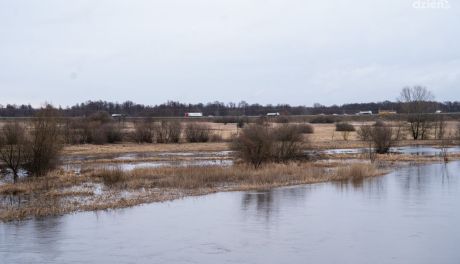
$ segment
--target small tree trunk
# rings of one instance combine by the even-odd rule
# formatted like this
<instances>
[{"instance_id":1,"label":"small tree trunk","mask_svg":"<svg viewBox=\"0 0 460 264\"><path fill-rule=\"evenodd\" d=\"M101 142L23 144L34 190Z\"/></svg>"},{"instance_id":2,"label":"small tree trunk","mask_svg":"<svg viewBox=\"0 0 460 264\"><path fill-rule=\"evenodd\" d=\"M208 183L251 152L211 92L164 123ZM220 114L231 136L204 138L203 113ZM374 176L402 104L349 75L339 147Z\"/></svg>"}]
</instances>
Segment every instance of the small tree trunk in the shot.
<instances>
[{"instance_id":1,"label":"small tree trunk","mask_svg":"<svg viewBox=\"0 0 460 264\"><path fill-rule=\"evenodd\" d=\"M16 182L17 184L18 176L17 170L13 170L13 181L14 185Z\"/></svg>"}]
</instances>

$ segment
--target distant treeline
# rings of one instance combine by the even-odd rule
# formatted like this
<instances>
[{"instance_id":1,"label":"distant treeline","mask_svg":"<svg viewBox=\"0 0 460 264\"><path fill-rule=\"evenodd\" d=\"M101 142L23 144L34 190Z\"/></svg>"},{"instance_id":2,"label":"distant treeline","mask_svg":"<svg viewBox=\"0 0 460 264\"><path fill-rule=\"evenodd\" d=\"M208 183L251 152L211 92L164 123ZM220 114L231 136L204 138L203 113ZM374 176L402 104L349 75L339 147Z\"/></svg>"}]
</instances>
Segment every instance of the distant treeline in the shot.
<instances>
[{"instance_id":1,"label":"distant treeline","mask_svg":"<svg viewBox=\"0 0 460 264\"><path fill-rule=\"evenodd\" d=\"M152 106L148 105L138 104L128 101L121 103L117 103L102 101L89 101L65 108L58 108L59 112L64 116L74 117L79 116L88 116L96 112L103 111L113 114L124 114L128 116L139 117L166 117L183 116L188 112L201 112L206 116L242 116L240 115L253 116L264 115L270 112L277 112L283 115L303 115L326 114L354 114L360 111L371 111L376 114L379 110L389 110L401 112L401 104L398 102L392 102L388 101L373 103L355 103L351 104L324 106L316 103L313 107L301 106L291 106L286 104L274 105L249 104L243 101L239 103L229 103L215 102L204 104L188 104L172 101L157 105ZM16 105L8 104L5 106L0 104L0 117L30 117L34 115L38 109L34 108L30 105ZM436 109L445 112L460 112L460 101L453 102L433 102Z\"/></svg>"}]
</instances>

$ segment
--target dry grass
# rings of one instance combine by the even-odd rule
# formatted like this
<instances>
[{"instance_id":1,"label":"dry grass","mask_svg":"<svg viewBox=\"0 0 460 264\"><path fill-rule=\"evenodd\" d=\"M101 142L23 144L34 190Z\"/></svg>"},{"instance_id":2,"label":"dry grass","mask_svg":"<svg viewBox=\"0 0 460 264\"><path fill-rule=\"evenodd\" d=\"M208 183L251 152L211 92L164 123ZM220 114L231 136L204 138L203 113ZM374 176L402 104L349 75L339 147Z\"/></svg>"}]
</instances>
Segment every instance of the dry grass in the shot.
<instances>
[{"instance_id":1,"label":"dry grass","mask_svg":"<svg viewBox=\"0 0 460 264\"><path fill-rule=\"evenodd\" d=\"M189 152L202 151L218 151L229 150L228 144L223 142L212 142L208 143L192 143L170 144L141 144L129 143L105 145L80 145L66 146L63 151L63 155L87 155L108 154L127 153L160 152L178 152L185 151ZM316 149L337 148L349 148L366 147L367 143L359 140L356 132L350 132L346 141L343 138L341 132L335 131L335 124L312 124L314 130L314 134L307 135L311 146ZM208 122L207 124L215 134L220 135L224 141L229 139L238 132L235 124L221 124ZM418 144L421 145L434 145L439 144L440 140L424 140L416 141L408 139L400 141L397 144L401 146ZM459 122L449 121L446 128L446 134L455 134L456 128ZM375 122L350 122L357 129L363 125L371 125ZM396 123L386 122L390 125L396 126ZM403 130L407 135L408 130ZM280 124L271 124L275 126Z\"/></svg>"},{"instance_id":2,"label":"dry grass","mask_svg":"<svg viewBox=\"0 0 460 264\"><path fill-rule=\"evenodd\" d=\"M121 168L105 168L99 170L92 174L92 177L97 177L101 179L102 179L103 183L108 186L112 186L117 184L122 181L123 181L126 176L124 172Z\"/></svg>"},{"instance_id":3,"label":"dry grass","mask_svg":"<svg viewBox=\"0 0 460 264\"><path fill-rule=\"evenodd\" d=\"M378 174L379 172L374 165L370 164L354 163L348 166L343 166L338 168L336 174L339 179L352 179L350 180L361 179L367 177L373 176Z\"/></svg>"},{"instance_id":4,"label":"dry grass","mask_svg":"<svg viewBox=\"0 0 460 264\"><path fill-rule=\"evenodd\" d=\"M375 176L384 173L369 164L356 164L350 169L341 168L347 164L341 163L320 164L303 162L286 164L267 164L257 170L245 165L235 165L231 167L171 167L140 169L127 172L102 169L77 176L63 172L55 172L44 177L27 179L16 184L5 184L0 186L1 201L0 206L0 219L4 221L34 217L63 214L71 212L125 207L148 202L158 202L193 195L200 195L220 191L228 191L271 188L281 186L343 180Z\"/></svg>"},{"instance_id":5,"label":"dry grass","mask_svg":"<svg viewBox=\"0 0 460 264\"><path fill-rule=\"evenodd\" d=\"M209 151L219 151L228 150L228 143L192 143L170 144L143 144L127 143L125 144L97 145L85 144L87 145L70 145L65 147L63 151L63 155L86 155L109 154L134 153L157 152L186 152Z\"/></svg>"}]
</instances>

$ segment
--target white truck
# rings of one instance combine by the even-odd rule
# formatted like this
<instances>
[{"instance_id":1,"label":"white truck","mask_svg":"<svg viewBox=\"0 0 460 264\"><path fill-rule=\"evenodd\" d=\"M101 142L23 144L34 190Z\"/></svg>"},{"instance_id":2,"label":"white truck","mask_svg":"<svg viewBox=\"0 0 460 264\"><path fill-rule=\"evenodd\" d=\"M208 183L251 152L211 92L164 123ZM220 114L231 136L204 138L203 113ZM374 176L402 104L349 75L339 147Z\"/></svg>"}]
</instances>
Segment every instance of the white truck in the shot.
<instances>
[{"instance_id":1,"label":"white truck","mask_svg":"<svg viewBox=\"0 0 460 264\"><path fill-rule=\"evenodd\" d=\"M203 117L203 114L200 112L187 112L186 114L185 112L185 117Z\"/></svg>"}]
</instances>

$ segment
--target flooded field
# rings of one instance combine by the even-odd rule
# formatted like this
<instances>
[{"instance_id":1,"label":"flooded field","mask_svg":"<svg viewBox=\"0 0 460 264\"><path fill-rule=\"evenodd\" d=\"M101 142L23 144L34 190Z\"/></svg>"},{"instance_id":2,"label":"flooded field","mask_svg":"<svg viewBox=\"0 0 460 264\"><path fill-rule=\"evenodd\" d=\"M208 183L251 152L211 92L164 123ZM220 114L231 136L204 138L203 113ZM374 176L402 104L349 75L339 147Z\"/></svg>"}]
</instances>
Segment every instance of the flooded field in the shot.
<instances>
[{"instance_id":1,"label":"flooded field","mask_svg":"<svg viewBox=\"0 0 460 264\"><path fill-rule=\"evenodd\" d=\"M85 170L103 168L120 168L127 171L139 168L147 168L168 167L172 166L176 167L193 166L229 166L233 164L232 151L218 151L214 152L158 152L136 153L127 153L107 155L79 156L80 155L68 156L62 159L63 164L62 167L66 170L78 173ZM403 147L396 147L391 149L391 153L425 156L439 156L442 149L429 146L405 146ZM338 154L356 154L369 152L367 148L354 148L350 149L330 149L307 152L313 154L327 154L331 155ZM447 149L447 153L460 153L460 147L451 147Z\"/></svg>"},{"instance_id":2,"label":"flooded field","mask_svg":"<svg viewBox=\"0 0 460 264\"><path fill-rule=\"evenodd\" d=\"M230 192L187 198L170 202L157 203L120 210L79 213L65 216L6 223L0 224L0 262L5 263L183 263L303 263L307 260L313 263L458 263L459 258L460 229L457 225L460 221L460 161L446 164L421 165L403 168L384 176L351 183L323 183L253 192Z\"/></svg>"},{"instance_id":3,"label":"flooded field","mask_svg":"<svg viewBox=\"0 0 460 264\"><path fill-rule=\"evenodd\" d=\"M136 153L127 153L107 155L100 155L86 156L78 155L68 156L62 159L62 167L66 170L78 173L85 170L103 168L119 168L126 171L142 168L175 167L198 166L229 166L233 164L233 160L231 158L231 151L217 151L215 152L158 152Z\"/></svg>"}]
</instances>

